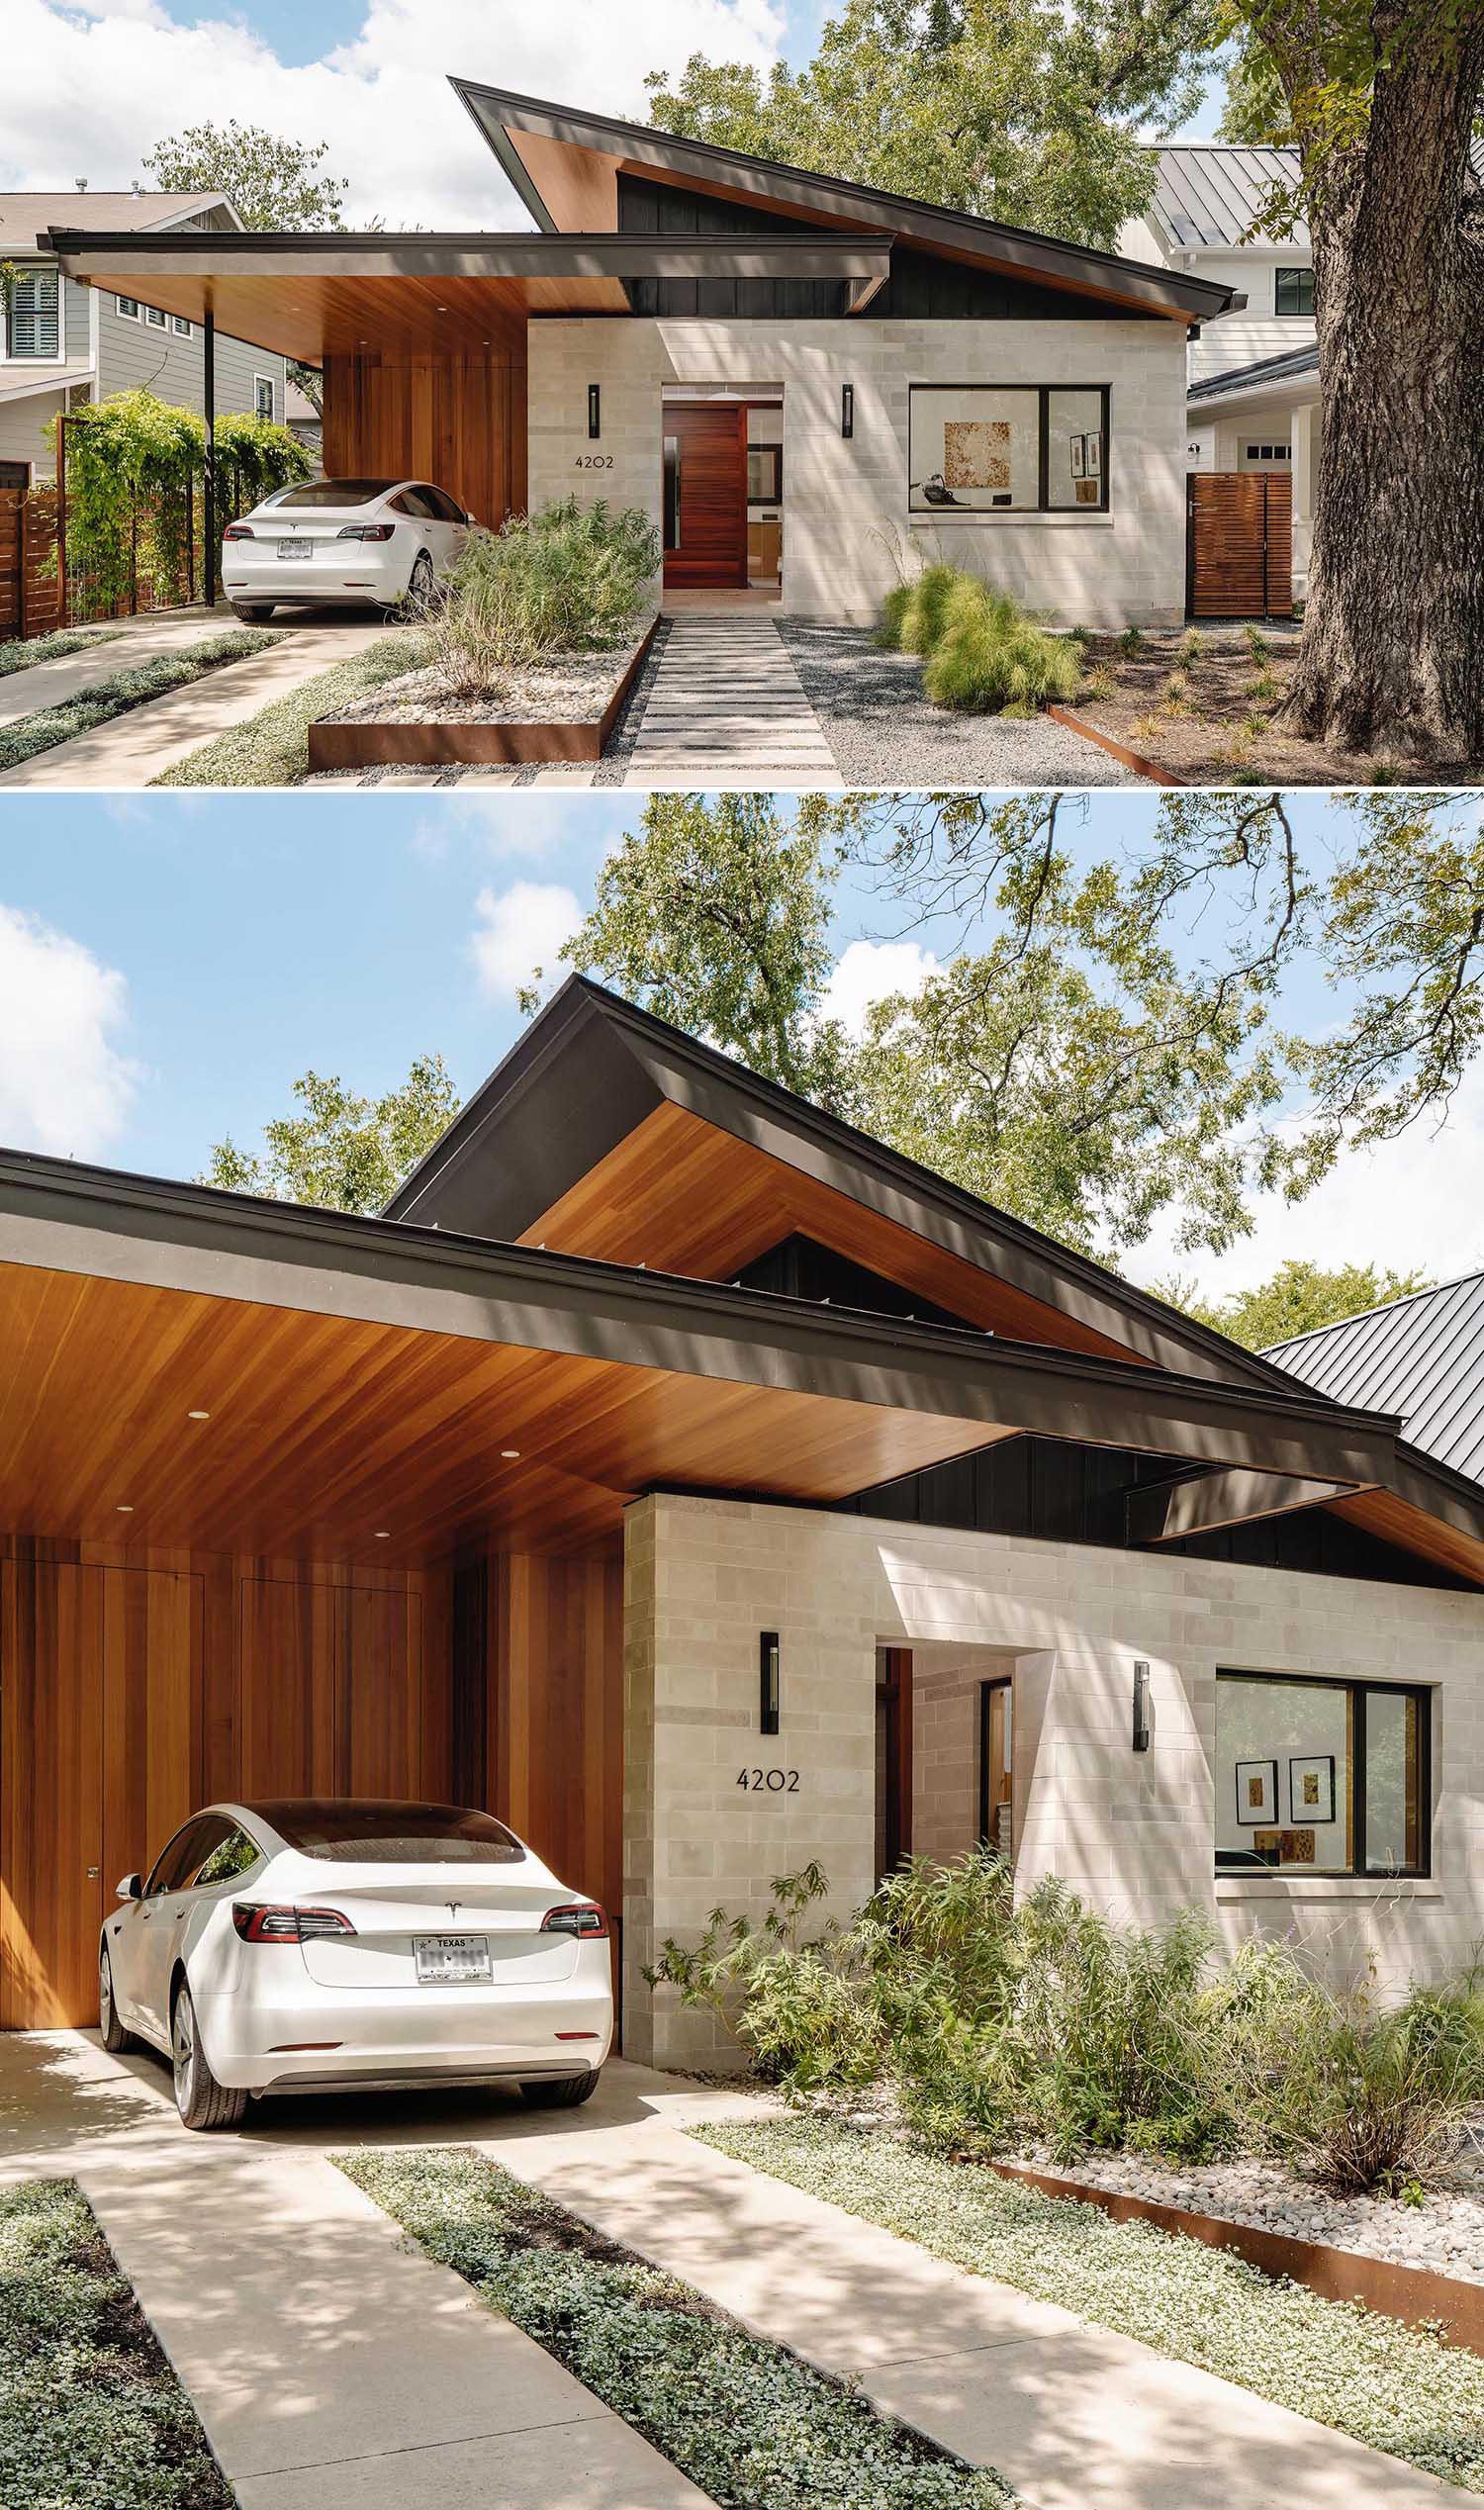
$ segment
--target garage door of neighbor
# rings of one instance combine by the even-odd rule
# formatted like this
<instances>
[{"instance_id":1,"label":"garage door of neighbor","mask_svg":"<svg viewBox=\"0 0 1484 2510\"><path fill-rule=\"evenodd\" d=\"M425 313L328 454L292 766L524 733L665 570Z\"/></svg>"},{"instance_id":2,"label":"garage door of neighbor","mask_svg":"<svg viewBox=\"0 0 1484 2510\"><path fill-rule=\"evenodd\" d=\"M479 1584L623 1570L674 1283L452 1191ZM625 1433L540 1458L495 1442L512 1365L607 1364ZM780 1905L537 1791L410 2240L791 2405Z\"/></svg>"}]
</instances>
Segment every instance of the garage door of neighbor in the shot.
<instances>
[{"instance_id":1,"label":"garage door of neighbor","mask_svg":"<svg viewBox=\"0 0 1484 2510\"><path fill-rule=\"evenodd\" d=\"M1287 474L1254 472L1190 473L1187 482L1187 610L1193 618L1292 616L1292 480Z\"/></svg>"},{"instance_id":2,"label":"garage door of neighbor","mask_svg":"<svg viewBox=\"0 0 1484 2510\"><path fill-rule=\"evenodd\" d=\"M63 2027L95 2018L97 1947L101 1920L122 1873L145 1865L192 1808L191 1707L201 1652L201 1580L194 1574L70 1563L0 1562L0 2029Z\"/></svg>"}]
</instances>

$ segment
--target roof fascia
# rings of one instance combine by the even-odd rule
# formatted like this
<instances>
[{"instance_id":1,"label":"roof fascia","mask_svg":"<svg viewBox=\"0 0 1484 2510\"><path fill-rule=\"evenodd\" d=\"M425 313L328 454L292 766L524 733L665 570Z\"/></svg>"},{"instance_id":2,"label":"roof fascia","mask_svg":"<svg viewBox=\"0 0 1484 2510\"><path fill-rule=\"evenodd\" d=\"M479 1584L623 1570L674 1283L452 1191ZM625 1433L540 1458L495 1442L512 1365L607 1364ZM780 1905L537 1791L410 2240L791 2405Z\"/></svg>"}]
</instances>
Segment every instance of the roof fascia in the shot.
<instances>
[{"instance_id":1,"label":"roof fascia","mask_svg":"<svg viewBox=\"0 0 1484 2510\"><path fill-rule=\"evenodd\" d=\"M0 1153L0 1267L6 1263L443 1334L685 1376L775 1387L994 1427L1286 1474L1317 1475L1357 1486L1388 1479L1398 1425L1300 1392L1269 1395L955 1329L921 1325L431 1230L271 1202L18 1153ZM1475 1534L1484 1537L1484 1494L1476 1494Z\"/></svg>"},{"instance_id":2,"label":"roof fascia","mask_svg":"<svg viewBox=\"0 0 1484 2510\"><path fill-rule=\"evenodd\" d=\"M128 272L139 276L192 277L220 267L245 278L272 277L290 270L296 278L473 277L700 277L717 273L741 277L840 278L880 283L889 272L890 238L880 233L835 232L817 233L696 238L627 234L476 234L348 235L180 230L141 244L138 232L108 232L52 229L47 239L69 275L80 279Z\"/></svg>"},{"instance_id":3,"label":"roof fascia","mask_svg":"<svg viewBox=\"0 0 1484 2510\"><path fill-rule=\"evenodd\" d=\"M1121 289L1132 300L1197 321L1209 320L1230 307L1233 292L1224 284L1013 228L691 139L680 139L656 129L453 77L449 81L524 203L546 230L557 224L521 162L509 135L512 127L593 150L713 180L726 171L737 188L837 218L850 208L869 223L889 226L895 233L975 258L997 261L1105 293Z\"/></svg>"}]
</instances>

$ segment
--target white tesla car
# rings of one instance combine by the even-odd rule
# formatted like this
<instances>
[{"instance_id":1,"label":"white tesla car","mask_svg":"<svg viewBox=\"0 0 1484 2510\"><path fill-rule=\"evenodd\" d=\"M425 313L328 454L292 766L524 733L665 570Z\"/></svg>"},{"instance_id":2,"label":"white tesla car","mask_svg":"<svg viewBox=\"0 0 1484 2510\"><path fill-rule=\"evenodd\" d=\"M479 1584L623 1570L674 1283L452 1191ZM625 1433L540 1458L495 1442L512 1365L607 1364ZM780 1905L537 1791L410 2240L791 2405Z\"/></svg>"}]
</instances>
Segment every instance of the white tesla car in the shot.
<instances>
[{"instance_id":1,"label":"white tesla car","mask_svg":"<svg viewBox=\"0 0 1484 2510\"><path fill-rule=\"evenodd\" d=\"M474 519L444 491L425 482L324 478L275 492L224 531L222 562L223 587L237 615L252 622L267 619L279 604L373 604L390 610L405 601L425 602L456 559Z\"/></svg>"},{"instance_id":2,"label":"white tesla car","mask_svg":"<svg viewBox=\"0 0 1484 2510\"><path fill-rule=\"evenodd\" d=\"M237 2126L252 2094L515 2082L530 2103L573 2106L590 2096L612 2042L609 1924L603 1908L568 1892L529 1849L488 1813L422 1803L309 1799L216 1805L194 1815L165 1846L146 1879L127 1875L99 1937L99 2011L104 2046L118 2052L136 2036L171 2058L179 2116L189 2128Z\"/></svg>"}]
</instances>

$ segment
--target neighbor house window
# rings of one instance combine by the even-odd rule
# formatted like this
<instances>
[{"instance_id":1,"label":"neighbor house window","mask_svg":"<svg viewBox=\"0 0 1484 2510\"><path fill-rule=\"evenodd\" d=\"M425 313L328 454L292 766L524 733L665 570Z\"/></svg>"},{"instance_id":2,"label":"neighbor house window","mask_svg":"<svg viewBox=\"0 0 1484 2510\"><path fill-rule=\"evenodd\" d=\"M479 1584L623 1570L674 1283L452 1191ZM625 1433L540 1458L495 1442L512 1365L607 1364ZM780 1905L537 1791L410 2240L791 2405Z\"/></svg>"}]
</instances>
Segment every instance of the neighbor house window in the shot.
<instances>
[{"instance_id":1,"label":"neighbor house window","mask_svg":"<svg viewBox=\"0 0 1484 2510\"><path fill-rule=\"evenodd\" d=\"M909 511L927 515L989 515L1000 512L1108 509L1109 389L1105 386L913 386L909 398Z\"/></svg>"},{"instance_id":2,"label":"neighbor house window","mask_svg":"<svg viewBox=\"0 0 1484 2510\"><path fill-rule=\"evenodd\" d=\"M254 382L255 415L261 419L271 420L274 416L274 388L272 379L256 375Z\"/></svg>"},{"instance_id":3,"label":"neighbor house window","mask_svg":"<svg viewBox=\"0 0 1484 2510\"><path fill-rule=\"evenodd\" d=\"M171 319L171 327L175 335L190 338L192 331L192 323L187 319L174 315Z\"/></svg>"},{"instance_id":4,"label":"neighbor house window","mask_svg":"<svg viewBox=\"0 0 1484 2510\"><path fill-rule=\"evenodd\" d=\"M139 302L130 297L119 295L116 299L116 309L119 316L125 320L138 321L142 317Z\"/></svg>"},{"instance_id":5,"label":"neighbor house window","mask_svg":"<svg viewBox=\"0 0 1484 2510\"><path fill-rule=\"evenodd\" d=\"M1431 1701L1428 1691L1413 1688L1227 1672L1218 1675L1216 1749L1216 1863L1219 1870L1276 1869L1283 1872L1373 1877L1422 1874L1429 1870Z\"/></svg>"},{"instance_id":6,"label":"neighbor house window","mask_svg":"<svg viewBox=\"0 0 1484 2510\"><path fill-rule=\"evenodd\" d=\"M59 275L53 267L17 271L11 289L8 353L13 358L56 359L59 355Z\"/></svg>"},{"instance_id":7,"label":"neighbor house window","mask_svg":"<svg viewBox=\"0 0 1484 2510\"><path fill-rule=\"evenodd\" d=\"M167 317L161 309L147 306L144 310L144 318L146 325L164 330L167 326Z\"/></svg>"},{"instance_id":8,"label":"neighbor house window","mask_svg":"<svg viewBox=\"0 0 1484 2510\"><path fill-rule=\"evenodd\" d=\"M1314 318L1314 292L1312 267L1278 267L1275 271L1275 311L1278 316Z\"/></svg>"},{"instance_id":9,"label":"neighbor house window","mask_svg":"<svg viewBox=\"0 0 1484 2510\"><path fill-rule=\"evenodd\" d=\"M1285 442L1272 442L1266 443L1249 442L1246 446L1246 459L1249 464L1275 462L1287 462L1290 458L1290 446Z\"/></svg>"}]
</instances>

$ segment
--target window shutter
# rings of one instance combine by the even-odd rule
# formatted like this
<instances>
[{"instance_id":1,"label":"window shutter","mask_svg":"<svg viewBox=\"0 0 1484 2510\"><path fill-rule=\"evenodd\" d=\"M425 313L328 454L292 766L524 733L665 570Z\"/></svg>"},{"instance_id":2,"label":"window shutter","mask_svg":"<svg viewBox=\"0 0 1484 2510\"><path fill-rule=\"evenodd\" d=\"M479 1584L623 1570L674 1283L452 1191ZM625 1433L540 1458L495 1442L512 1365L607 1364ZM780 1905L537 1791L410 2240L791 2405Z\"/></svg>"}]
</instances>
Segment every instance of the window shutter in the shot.
<instances>
[{"instance_id":1,"label":"window shutter","mask_svg":"<svg viewBox=\"0 0 1484 2510\"><path fill-rule=\"evenodd\" d=\"M56 358L59 354L59 296L57 271L53 268L20 272L15 280L12 300L10 353L14 357Z\"/></svg>"}]
</instances>

